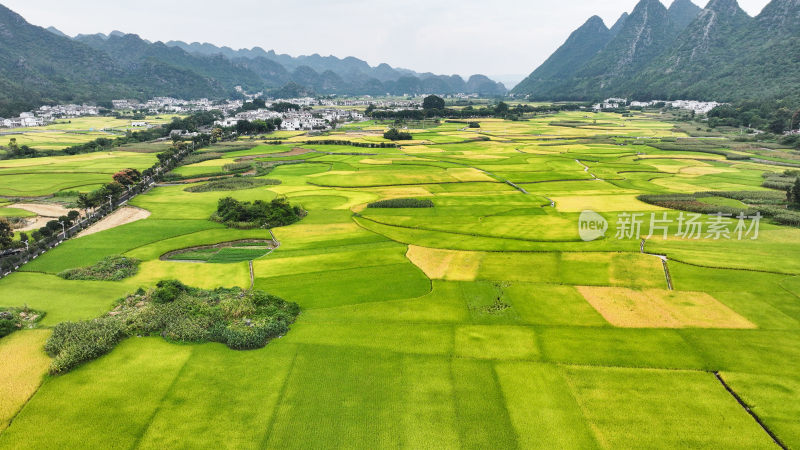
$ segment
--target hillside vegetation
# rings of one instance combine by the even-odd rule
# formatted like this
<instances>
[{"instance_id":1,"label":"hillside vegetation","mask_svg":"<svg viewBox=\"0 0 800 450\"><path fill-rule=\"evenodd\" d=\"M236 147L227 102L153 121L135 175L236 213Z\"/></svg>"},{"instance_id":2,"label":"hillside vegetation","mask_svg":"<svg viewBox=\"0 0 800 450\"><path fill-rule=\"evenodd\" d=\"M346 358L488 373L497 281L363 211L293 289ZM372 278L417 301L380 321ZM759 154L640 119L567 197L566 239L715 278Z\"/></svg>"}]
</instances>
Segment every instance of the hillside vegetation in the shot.
<instances>
[{"instance_id":1,"label":"hillside vegetation","mask_svg":"<svg viewBox=\"0 0 800 450\"><path fill-rule=\"evenodd\" d=\"M800 2L793 0L772 0L757 17L749 17L734 0L711 0L703 11L686 0L677 0L668 10L659 0L641 0L630 14L617 26L618 31L609 39L611 32L595 18L576 31L554 55L512 91L516 94L527 95L536 100L593 100L613 96L645 100L677 98L725 101L772 98L792 98L795 104L800 104L800 14Z\"/></svg>"}]
</instances>

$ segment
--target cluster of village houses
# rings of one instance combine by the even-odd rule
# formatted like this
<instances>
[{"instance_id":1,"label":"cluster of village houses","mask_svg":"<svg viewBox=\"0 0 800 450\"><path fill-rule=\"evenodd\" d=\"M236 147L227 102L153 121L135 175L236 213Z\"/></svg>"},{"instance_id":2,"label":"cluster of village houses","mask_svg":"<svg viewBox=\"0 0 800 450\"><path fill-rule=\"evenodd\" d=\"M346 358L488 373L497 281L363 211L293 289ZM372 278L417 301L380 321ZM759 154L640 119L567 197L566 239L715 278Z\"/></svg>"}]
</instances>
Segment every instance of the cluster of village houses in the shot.
<instances>
[{"instance_id":1,"label":"cluster of village houses","mask_svg":"<svg viewBox=\"0 0 800 450\"><path fill-rule=\"evenodd\" d=\"M373 101L368 99L346 100L318 100L311 97L275 100L278 102L288 102L303 107L325 106L327 108L310 111L303 110L280 113L264 109L235 114L243 105L245 100L231 100L220 102L213 102L209 99L185 100L168 97L157 97L145 102L123 99L112 101L113 111L142 111L152 115L159 114L184 114L201 111L219 110L227 117L218 123L223 126L230 126L241 120L248 120L281 118L283 122L282 129L293 130L318 129L327 128L336 123L363 120L363 114L357 111L342 110L336 107L352 107L374 103L378 106L404 107L422 104L418 102L392 101ZM55 106L43 106L35 111L21 113L19 117L7 119L0 117L0 127L9 128L17 128L43 126L51 123L57 119L68 119L86 116L95 116L100 114L100 107L87 105L57 105ZM130 126L145 128L155 126L144 120L133 120ZM272 101L266 105L272 106Z\"/></svg>"},{"instance_id":2,"label":"cluster of village houses","mask_svg":"<svg viewBox=\"0 0 800 450\"><path fill-rule=\"evenodd\" d=\"M8 119L0 117L0 127L10 128L33 127L46 125L52 122L56 119L65 118L72 118L95 115L99 114L99 110L98 106L68 104L70 105L42 106L37 111L21 113L18 117Z\"/></svg>"},{"instance_id":3,"label":"cluster of village houses","mask_svg":"<svg viewBox=\"0 0 800 450\"><path fill-rule=\"evenodd\" d=\"M364 114L358 111L330 108L311 110L292 110L285 112L278 112L267 109L272 105L267 104L268 108L242 112L228 117L215 123L215 125L226 127L234 126L240 121L281 119L281 130L318 130L331 128L338 123L352 122L364 120Z\"/></svg>"},{"instance_id":4,"label":"cluster of village houses","mask_svg":"<svg viewBox=\"0 0 800 450\"><path fill-rule=\"evenodd\" d=\"M600 103L593 105L593 109L597 111L605 109L614 109L628 107L648 107L662 103L673 108L688 110L693 111L698 114L706 114L718 106L722 105L722 103L714 102L708 102L689 100L679 100L673 101L655 100L646 102L636 101L628 102L628 99L622 98L610 98Z\"/></svg>"},{"instance_id":5,"label":"cluster of village houses","mask_svg":"<svg viewBox=\"0 0 800 450\"><path fill-rule=\"evenodd\" d=\"M159 114L163 113L182 114L201 111L220 110L226 118L217 122L219 126L232 126L241 120L265 120L278 118L282 120L281 130L308 130L329 128L338 123L364 120L364 115L358 111L341 108L365 107L373 104L377 108L394 110L420 108L422 99L376 99L369 96L352 99L317 99L309 97L286 99L278 99L273 102L267 102L265 109L236 113L243 105L246 100L258 97L260 93L246 95L244 99L213 102L209 99L185 100L168 97L157 97L145 102L121 99L112 101L114 111L145 111L149 114ZM100 108L95 105L67 105L43 106L36 111L22 113L19 117L6 119L0 117L0 127L11 128L33 127L47 125L57 119L73 118L98 115ZM698 114L706 114L722 103L687 100L665 101L656 100L647 102L632 101L622 98L610 98L592 106L595 111L628 107L647 107L662 103L675 108L693 111ZM271 105L279 102L291 103L301 106L300 110L284 112L276 112L269 109ZM135 127L148 127L152 125L143 120L134 120L131 125ZM800 134L800 130L788 132L788 134ZM310 109L321 105L322 109Z\"/></svg>"}]
</instances>

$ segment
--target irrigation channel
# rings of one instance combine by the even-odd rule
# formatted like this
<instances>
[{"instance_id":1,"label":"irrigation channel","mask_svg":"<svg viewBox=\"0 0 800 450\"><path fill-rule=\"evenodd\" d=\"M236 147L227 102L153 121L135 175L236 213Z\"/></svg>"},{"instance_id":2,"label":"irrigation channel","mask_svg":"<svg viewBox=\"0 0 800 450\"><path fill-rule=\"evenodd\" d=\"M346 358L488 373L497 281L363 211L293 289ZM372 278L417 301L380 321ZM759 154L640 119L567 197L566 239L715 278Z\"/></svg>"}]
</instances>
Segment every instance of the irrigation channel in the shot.
<instances>
[{"instance_id":1,"label":"irrigation channel","mask_svg":"<svg viewBox=\"0 0 800 450\"><path fill-rule=\"evenodd\" d=\"M645 251L646 240L641 238L640 247L640 252L643 254L650 255L658 258L661 260L667 284L668 290L674 290L674 289L668 265L668 258L666 255L662 255L650 253Z\"/></svg>"},{"instance_id":2,"label":"irrigation channel","mask_svg":"<svg viewBox=\"0 0 800 450\"><path fill-rule=\"evenodd\" d=\"M739 404L758 424L770 437L774 442L778 446L784 450L788 450L788 448L778 437L773 431L769 429L763 421L725 381L719 372L715 371L713 374L723 387Z\"/></svg>"}]
</instances>

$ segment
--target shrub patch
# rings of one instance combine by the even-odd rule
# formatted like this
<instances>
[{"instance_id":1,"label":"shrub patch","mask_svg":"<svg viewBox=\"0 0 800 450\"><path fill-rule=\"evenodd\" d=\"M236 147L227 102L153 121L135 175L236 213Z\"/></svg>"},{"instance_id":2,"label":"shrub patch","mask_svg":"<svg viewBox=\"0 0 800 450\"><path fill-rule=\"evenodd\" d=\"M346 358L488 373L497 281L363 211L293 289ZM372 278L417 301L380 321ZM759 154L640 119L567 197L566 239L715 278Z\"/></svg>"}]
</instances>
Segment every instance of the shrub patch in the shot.
<instances>
[{"instance_id":1,"label":"shrub patch","mask_svg":"<svg viewBox=\"0 0 800 450\"><path fill-rule=\"evenodd\" d=\"M286 334L300 312L299 305L261 291L247 291L240 288L205 290L187 286L177 280L161 280L156 288L148 291L142 289L119 300L116 307L105 316L90 321L66 322L57 325L44 348L54 359L50 367L50 374L66 373L81 364L108 353L122 340L131 336L159 335L169 341L189 343L220 342L235 350L246 350L262 348L271 340Z\"/></svg>"},{"instance_id":2,"label":"shrub patch","mask_svg":"<svg viewBox=\"0 0 800 450\"><path fill-rule=\"evenodd\" d=\"M58 274L59 277L68 280L84 280L107 281L119 281L133 276L137 273L141 261L136 259L118 255L116 256L108 256L92 266L66 270Z\"/></svg>"},{"instance_id":3,"label":"shrub patch","mask_svg":"<svg viewBox=\"0 0 800 450\"><path fill-rule=\"evenodd\" d=\"M285 197L279 197L269 202L258 200L254 202L241 202L229 197L219 199L217 211L210 219L224 224L231 228L248 229L263 227L270 228L286 226L297 222L307 215L307 212L298 206L292 206Z\"/></svg>"},{"instance_id":4,"label":"shrub patch","mask_svg":"<svg viewBox=\"0 0 800 450\"><path fill-rule=\"evenodd\" d=\"M399 198L401 199L392 199L375 202L368 204L368 208L433 208L434 204L431 200L427 199Z\"/></svg>"},{"instance_id":5,"label":"shrub patch","mask_svg":"<svg viewBox=\"0 0 800 450\"><path fill-rule=\"evenodd\" d=\"M199 193L219 191L233 191L249 189L270 185L277 185L281 184L281 180L243 177L234 177L215 180L199 185L189 187L184 190L188 192Z\"/></svg>"},{"instance_id":6,"label":"shrub patch","mask_svg":"<svg viewBox=\"0 0 800 450\"><path fill-rule=\"evenodd\" d=\"M0 338L4 337L18 330L25 328L34 328L39 321L44 317L44 313L32 310L26 307L14 308L0 309Z\"/></svg>"}]
</instances>

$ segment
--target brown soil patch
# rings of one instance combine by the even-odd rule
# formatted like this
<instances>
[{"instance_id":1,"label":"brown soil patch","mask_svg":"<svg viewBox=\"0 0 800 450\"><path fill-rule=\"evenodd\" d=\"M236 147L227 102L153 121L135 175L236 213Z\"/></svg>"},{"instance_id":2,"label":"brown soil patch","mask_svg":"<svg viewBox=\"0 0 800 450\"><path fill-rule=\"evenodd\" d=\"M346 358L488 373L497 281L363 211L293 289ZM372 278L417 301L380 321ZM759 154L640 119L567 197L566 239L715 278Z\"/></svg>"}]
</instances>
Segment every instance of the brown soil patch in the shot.
<instances>
[{"instance_id":1,"label":"brown soil patch","mask_svg":"<svg viewBox=\"0 0 800 450\"><path fill-rule=\"evenodd\" d=\"M26 219L26 225L22 227L18 228L14 228L14 231L21 232L27 232L37 230L47 225L46 224L50 221L55 219L52 217L43 217L39 217Z\"/></svg>"},{"instance_id":2,"label":"brown soil patch","mask_svg":"<svg viewBox=\"0 0 800 450\"><path fill-rule=\"evenodd\" d=\"M15 228L15 231L22 232L27 232L37 230L45 226L50 221L68 214L69 210L60 205L56 204L19 203L7 206L10 207L29 211L38 215L38 217L26 219L27 224L23 227Z\"/></svg>"},{"instance_id":3,"label":"brown soil patch","mask_svg":"<svg viewBox=\"0 0 800 450\"><path fill-rule=\"evenodd\" d=\"M88 228L77 235L78 238L90 235L126 224L145 219L150 216L150 212L146 210L128 206L119 209Z\"/></svg>"},{"instance_id":4,"label":"brown soil patch","mask_svg":"<svg viewBox=\"0 0 800 450\"><path fill-rule=\"evenodd\" d=\"M279 153L265 154L255 155L251 155L239 158L234 161L238 162L242 162L249 161L262 158L277 158L297 156L313 152L315 150L298 147L294 147L291 151Z\"/></svg>"},{"instance_id":5,"label":"brown soil patch","mask_svg":"<svg viewBox=\"0 0 800 450\"><path fill-rule=\"evenodd\" d=\"M612 325L624 328L713 328L750 329L757 328L754 324L708 294L701 292L686 292L655 289L636 290L624 288L608 287L576 287L586 300Z\"/></svg>"},{"instance_id":6,"label":"brown soil patch","mask_svg":"<svg viewBox=\"0 0 800 450\"><path fill-rule=\"evenodd\" d=\"M8 205L12 208L23 209L34 213L40 216L45 217L56 218L67 215L69 210L60 205L54 204L41 204L23 203Z\"/></svg>"}]
</instances>

